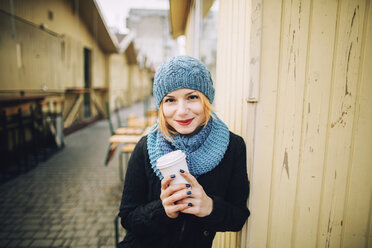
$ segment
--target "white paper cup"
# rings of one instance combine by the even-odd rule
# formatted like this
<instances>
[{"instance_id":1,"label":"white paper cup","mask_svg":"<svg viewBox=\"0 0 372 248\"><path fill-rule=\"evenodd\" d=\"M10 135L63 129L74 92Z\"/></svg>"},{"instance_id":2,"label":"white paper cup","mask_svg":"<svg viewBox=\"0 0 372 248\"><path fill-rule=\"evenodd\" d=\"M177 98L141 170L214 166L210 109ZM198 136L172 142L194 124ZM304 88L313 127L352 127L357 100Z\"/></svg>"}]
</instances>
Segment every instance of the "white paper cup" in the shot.
<instances>
[{"instance_id":1,"label":"white paper cup","mask_svg":"<svg viewBox=\"0 0 372 248\"><path fill-rule=\"evenodd\" d=\"M170 184L184 183L188 183L180 173L180 169L185 170L183 171L188 171L188 168L186 160L186 156L181 150L178 150L174 151L164 155L157 160L157 167L161 172L164 178L165 177L166 177L173 174L177 176L172 180Z\"/></svg>"}]
</instances>

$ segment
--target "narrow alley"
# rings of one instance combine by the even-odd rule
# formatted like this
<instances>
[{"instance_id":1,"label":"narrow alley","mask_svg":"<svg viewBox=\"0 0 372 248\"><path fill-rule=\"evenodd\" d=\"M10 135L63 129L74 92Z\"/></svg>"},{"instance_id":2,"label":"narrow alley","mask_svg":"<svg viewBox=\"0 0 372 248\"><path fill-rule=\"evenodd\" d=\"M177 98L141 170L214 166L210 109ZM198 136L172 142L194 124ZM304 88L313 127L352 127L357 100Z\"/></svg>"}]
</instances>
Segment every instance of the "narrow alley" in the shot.
<instances>
[{"instance_id":1,"label":"narrow alley","mask_svg":"<svg viewBox=\"0 0 372 248\"><path fill-rule=\"evenodd\" d=\"M123 184L119 180L117 152L108 166L104 166L104 160L106 155L110 133L108 122L104 119L70 135L65 138L65 148L45 162L39 164L36 168L5 183L0 186L0 220L2 224L0 228L0 247L114 247L115 241L114 219L118 212ZM121 111L121 115L125 118L131 113L143 114L143 104L136 104L129 108ZM121 234L123 236L123 230L120 226Z\"/></svg>"}]
</instances>

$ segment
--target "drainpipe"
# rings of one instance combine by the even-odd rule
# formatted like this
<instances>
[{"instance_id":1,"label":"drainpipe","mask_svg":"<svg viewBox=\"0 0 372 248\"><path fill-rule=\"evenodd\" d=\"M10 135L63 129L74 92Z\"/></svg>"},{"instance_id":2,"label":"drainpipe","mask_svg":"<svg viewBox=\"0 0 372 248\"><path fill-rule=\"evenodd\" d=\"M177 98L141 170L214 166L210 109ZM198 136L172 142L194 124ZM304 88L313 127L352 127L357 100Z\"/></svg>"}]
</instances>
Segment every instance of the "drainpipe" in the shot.
<instances>
[{"instance_id":1,"label":"drainpipe","mask_svg":"<svg viewBox=\"0 0 372 248\"><path fill-rule=\"evenodd\" d=\"M194 5L194 31L193 46L193 50L192 52L194 57L200 59L200 40L202 32L202 28L203 16L202 12L203 6L203 1L201 0L195 0Z\"/></svg>"}]
</instances>

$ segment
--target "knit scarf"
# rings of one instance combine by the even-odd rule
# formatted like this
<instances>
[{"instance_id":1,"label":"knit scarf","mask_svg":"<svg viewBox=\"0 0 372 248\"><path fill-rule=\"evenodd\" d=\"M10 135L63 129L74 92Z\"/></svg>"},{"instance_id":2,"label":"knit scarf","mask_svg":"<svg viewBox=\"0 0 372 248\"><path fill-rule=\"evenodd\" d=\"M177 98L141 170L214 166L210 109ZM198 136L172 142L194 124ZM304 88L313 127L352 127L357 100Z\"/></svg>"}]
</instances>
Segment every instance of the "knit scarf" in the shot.
<instances>
[{"instance_id":1,"label":"knit scarf","mask_svg":"<svg viewBox=\"0 0 372 248\"><path fill-rule=\"evenodd\" d=\"M205 126L196 134L191 136L187 136L179 134L172 136L173 141L171 142L165 139L160 130L157 123L152 127L147 139L147 148L150 160L151 166L157 176L158 176L161 181L163 177L156 166L157 159L166 154L175 150L181 150L185 153L189 171L193 176L197 177L210 171L216 167L221 161L227 149L229 142L229 131L227 126L219 119L214 112L213 115Z\"/></svg>"}]
</instances>

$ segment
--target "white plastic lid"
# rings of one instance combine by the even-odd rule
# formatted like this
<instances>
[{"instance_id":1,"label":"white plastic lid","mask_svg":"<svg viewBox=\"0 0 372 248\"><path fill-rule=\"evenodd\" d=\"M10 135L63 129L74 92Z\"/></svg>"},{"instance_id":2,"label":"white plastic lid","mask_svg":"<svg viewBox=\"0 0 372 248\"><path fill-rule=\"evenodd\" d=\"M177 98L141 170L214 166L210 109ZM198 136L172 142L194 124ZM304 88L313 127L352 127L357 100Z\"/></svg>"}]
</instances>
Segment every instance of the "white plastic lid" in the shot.
<instances>
[{"instance_id":1,"label":"white plastic lid","mask_svg":"<svg viewBox=\"0 0 372 248\"><path fill-rule=\"evenodd\" d=\"M157 160L157 167L160 168L164 168L169 166L181 159L185 159L186 156L185 153L180 150L176 150L176 151L171 152L164 155Z\"/></svg>"}]
</instances>

